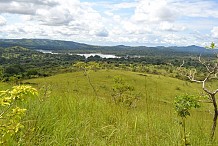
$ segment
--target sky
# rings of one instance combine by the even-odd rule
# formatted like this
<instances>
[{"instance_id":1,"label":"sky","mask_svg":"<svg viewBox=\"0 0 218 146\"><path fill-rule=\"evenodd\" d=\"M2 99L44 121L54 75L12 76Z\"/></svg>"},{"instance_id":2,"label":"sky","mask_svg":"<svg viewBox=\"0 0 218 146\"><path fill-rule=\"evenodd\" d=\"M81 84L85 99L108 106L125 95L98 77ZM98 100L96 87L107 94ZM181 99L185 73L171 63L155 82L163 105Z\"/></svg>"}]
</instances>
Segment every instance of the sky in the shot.
<instances>
[{"instance_id":1,"label":"sky","mask_svg":"<svg viewBox=\"0 0 218 146\"><path fill-rule=\"evenodd\" d=\"M204 46L208 45L212 42L218 43L218 0L0 0L0 38L5 39L37 38L44 39L65 40L97 45L119 45L142 46L184 46L193 45Z\"/></svg>"}]
</instances>

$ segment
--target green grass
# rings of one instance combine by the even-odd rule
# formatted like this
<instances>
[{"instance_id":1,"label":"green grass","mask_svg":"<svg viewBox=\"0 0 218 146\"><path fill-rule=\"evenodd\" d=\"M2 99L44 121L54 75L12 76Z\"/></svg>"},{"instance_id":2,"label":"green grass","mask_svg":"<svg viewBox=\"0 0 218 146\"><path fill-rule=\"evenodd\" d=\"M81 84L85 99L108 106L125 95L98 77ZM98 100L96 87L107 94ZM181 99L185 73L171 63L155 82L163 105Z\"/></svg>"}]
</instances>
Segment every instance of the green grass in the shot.
<instances>
[{"instance_id":1,"label":"green grass","mask_svg":"<svg viewBox=\"0 0 218 146\"><path fill-rule=\"evenodd\" d=\"M172 78L156 75L152 75L148 74L144 75L134 72L106 70L91 72L89 74L92 83L97 91L97 98L86 77L80 72L61 74L45 78L32 79L24 81L29 83L38 89L40 93L39 98L30 99L24 106L28 109L27 115L24 119L25 127L24 132L20 140L22 145L81 145L102 146L106 145L117 146L142 146L146 145L151 146L172 146L181 145L181 138L180 127L178 121L179 119L173 109L173 100L176 95L188 93L199 96L202 92L201 85ZM210 145L209 138L210 130L212 123L212 115L209 111L213 112L210 104L202 104L202 108L191 111L191 117L187 117L187 129L190 133L191 144L195 146L201 146ZM141 92L142 96L138 102L136 108L129 109L123 106L114 104L111 99L113 79L117 75L122 77L130 84L135 87L136 92ZM0 88L5 88L4 84L0 84ZM210 84L216 87L218 84ZM218 145L217 141L212 145Z\"/></svg>"}]
</instances>

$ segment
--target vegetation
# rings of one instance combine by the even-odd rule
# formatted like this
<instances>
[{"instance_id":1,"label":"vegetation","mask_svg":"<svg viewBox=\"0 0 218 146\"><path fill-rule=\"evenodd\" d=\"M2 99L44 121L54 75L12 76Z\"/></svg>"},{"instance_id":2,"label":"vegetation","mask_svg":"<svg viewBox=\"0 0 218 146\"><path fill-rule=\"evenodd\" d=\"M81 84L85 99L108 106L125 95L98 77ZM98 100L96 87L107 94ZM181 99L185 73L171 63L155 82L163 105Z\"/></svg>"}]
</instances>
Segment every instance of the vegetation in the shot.
<instances>
[{"instance_id":1,"label":"vegetation","mask_svg":"<svg viewBox=\"0 0 218 146\"><path fill-rule=\"evenodd\" d=\"M177 55L168 57L156 56L149 55L139 58L124 57L111 59L104 59L97 56L86 58L77 55L61 54L45 54L29 49L16 46L17 47L0 48L0 75L2 82L0 82L0 89L5 91L1 93L2 108L1 127L6 127L10 125L14 125L12 132L5 132L9 129L2 130L2 142L6 145L149 145L187 145L190 143L195 146L204 145L218 145L216 132L214 132L214 141L210 140L211 135L210 131L212 127L208 123L213 115L211 113L214 109L213 105L205 102L201 102L201 108L190 110L199 106L199 102L205 100L205 94L203 94L201 85L194 82L193 83L180 74L191 70L191 74L198 80L203 79L208 70L195 56L181 56ZM39 95L37 99L29 98L19 98L21 93L29 93L36 94L36 88ZM215 79L212 83L208 79L207 84L208 90L217 87L218 83ZM207 56L201 56L201 59L208 60L215 63L216 58L209 55ZM178 114L181 118L183 133L181 142L181 130L178 126ZM180 67L181 60L187 60L184 65ZM10 134L4 138L4 132ZM25 85L12 87L15 84ZM25 99L25 102L20 102L19 99ZM197 101L192 97L199 97ZM183 70L177 70L177 68L183 68ZM13 94L15 91L20 95ZM191 132L190 136L187 131ZM18 124L17 128L14 124Z\"/></svg>"},{"instance_id":2,"label":"vegetation","mask_svg":"<svg viewBox=\"0 0 218 146\"><path fill-rule=\"evenodd\" d=\"M22 82L30 84L39 90L39 99L30 100L23 106L28 108L26 115L22 121L27 121L23 130L25 132L20 143L24 145L178 145L182 144L180 138L180 130L177 125L176 121L177 117L173 109L173 101L175 96L184 93L189 93L197 96L201 94L199 85L176 79L159 75L143 74L136 72L113 70L101 70L96 72L92 70L89 74L98 93L98 99L96 99L95 94L92 88L88 83L86 78L82 72L78 72L61 74L49 77L26 80ZM203 104L201 108L192 112L192 117L186 125L188 131L192 131L190 138L192 145L206 145L211 143L208 139L209 135L210 127L207 120L212 116L209 111L213 108ZM136 108L127 108L111 101L111 93L113 93L114 76L121 76L127 85L133 86L136 91L141 91L142 96L138 102ZM217 144L216 140L213 145ZM212 84L215 86L218 84Z\"/></svg>"},{"instance_id":3,"label":"vegetation","mask_svg":"<svg viewBox=\"0 0 218 146\"><path fill-rule=\"evenodd\" d=\"M218 69L218 67L217 60L213 61L211 61L207 63L204 60L203 62L200 55L199 58L199 62L200 62L202 66L204 66L206 70L204 75L203 79L196 79L197 69L194 69L196 68L190 70L189 73L184 74L189 78L190 81L200 83L202 84L202 88L205 93L207 94L209 102L212 103L214 110L213 118L213 122L211 131L211 135L210 139L213 140L215 133L217 123L218 113L218 109L217 104L216 97L215 97L218 92L218 91L217 87L214 91L214 89L208 89L208 86L207 88L206 83L215 79L217 79ZM215 44L212 42L209 48L209 49L213 49L215 48ZM183 72L185 70L183 67L183 71L181 70L182 67L184 63L184 60L183 63L180 67L179 70Z\"/></svg>"},{"instance_id":4,"label":"vegetation","mask_svg":"<svg viewBox=\"0 0 218 146\"><path fill-rule=\"evenodd\" d=\"M136 104L140 97L139 94L134 93L134 89L135 90L133 86L126 84L126 83L120 76L116 76L115 78L114 76L113 94L112 92L113 101L117 104L121 104L130 108L136 107Z\"/></svg>"},{"instance_id":5,"label":"vegetation","mask_svg":"<svg viewBox=\"0 0 218 146\"><path fill-rule=\"evenodd\" d=\"M39 77L43 77L55 74L55 73L66 72L72 64L74 62L81 60L85 61L85 58L80 56L71 55L51 54L46 54L28 49L21 47L16 46L14 47L4 48L0 48L0 78L4 81L11 81L17 82L22 79L32 78Z\"/></svg>"},{"instance_id":6,"label":"vegetation","mask_svg":"<svg viewBox=\"0 0 218 146\"><path fill-rule=\"evenodd\" d=\"M199 108L200 106L199 101L198 101L193 97L195 96L186 95L182 95L184 96L177 96L175 99L175 103L174 101L175 107L175 109L178 114L178 116L180 116L182 120L182 122L180 123L183 129L183 135L182 140L184 141L184 145L187 146L187 145L191 145L190 141L188 140L189 136L189 134L187 134L186 129L186 117L189 116L190 116L190 112L191 108Z\"/></svg>"},{"instance_id":7,"label":"vegetation","mask_svg":"<svg viewBox=\"0 0 218 146\"><path fill-rule=\"evenodd\" d=\"M27 109L19 107L19 102L22 101L26 100L26 98L27 96L36 95L37 93L36 89L33 88L29 86L14 86L12 90L11 91L9 90L1 91L0 94L0 107L1 111L0 116L0 144L1 144L5 145L9 143L13 140L19 143L21 139L19 137L16 139L13 138L14 135L18 135L18 131L19 132L21 131L19 130L25 126L21 123L21 119L22 117L25 113Z\"/></svg>"},{"instance_id":8,"label":"vegetation","mask_svg":"<svg viewBox=\"0 0 218 146\"><path fill-rule=\"evenodd\" d=\"M126 55L130 56L130 57L135 55L138 56L144 56L148 57L149 56L153 56L158 57L161 61L160 57L166 55L165 57L180 56L180 57L185 56L189 56L194 54L197 55L200 53L209 54L213 54L213 52L218 52L215 50L211 51L207 50L203 47L196 46L192 45L193 46L179 47L174 46L168 47L160 46L156 47L136 46L133 47L129 46L120 45L116 46L95 46L69 41L53 40L45 39L0 39L0 46L4 47L4 48L16 46L21 46L25 48L29 48L32 50L48 50L61 53L88 53L86 52L93 53L97 53L101 52L102 53L111 54L111 53L119 56L123 56L125 57Z\"/></svg>"},{"instance_id":9,"label":"vegetation","mask_svg":"<svg viewBox=\"0 0 218 146\"><path fill-rule=\"evenodd\" d=\"M72 64L80 61L88 63L89 62L96 62L100 65L99 67L101 68L125 70L140 72L145 72L155 74L169 75L170 77L184 78L178 74L175 70L180 64L181 60L186 60L185 67L194 67L199 68L200 64L196 59L196 57L183 56L163 55L167 57L159 56L149 55L139 58L124 57L118 58L110 58L108 59L97 56L87 58L87 59L83 56L64 54L49 54L39 52L21 47L16 46L14 47L4 48L0 48L0 79L4 81L10 81L14 83L19 83L23 79L42 77L44 77L60 73L75 71L79 69L76 66L75 70L72 68ZM216 59L211 57L207 57L208 59L212 60Z\"/></svg>"}]
</instances>

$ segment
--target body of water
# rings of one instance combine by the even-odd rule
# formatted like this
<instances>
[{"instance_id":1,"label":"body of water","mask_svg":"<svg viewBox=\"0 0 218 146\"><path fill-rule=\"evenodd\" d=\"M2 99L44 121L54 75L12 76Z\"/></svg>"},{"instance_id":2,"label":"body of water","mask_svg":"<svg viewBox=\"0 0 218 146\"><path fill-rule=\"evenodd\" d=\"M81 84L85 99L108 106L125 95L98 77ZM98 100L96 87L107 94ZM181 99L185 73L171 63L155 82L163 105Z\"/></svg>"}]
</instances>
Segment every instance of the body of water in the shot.
<instances>
[{"instance_id":1,"label":"body of water","mask_svg":"<svg viewBox=\"0 0 218 146\"><path fill-rule=\"evenodd\" d=\"M95 53L91 53L89 54L78 54L76 55L84 56L86 58L93 56L93 57L96 56L96 55L101 57L102 58L120 58L114 55L107 54Z\"/></svg>"},{"instance_id":2,"label":"body of water","mask_svg":"<svg viewBox=\"0 0 218 146\"><path fill-rule=\"evenodd\" d=\"M36 50L43 53L54 54L61 54L59 53L55 53L49 50Z\"/></svg>"},{"instance_id":3,"label":"body of water","mask_svg":"<svg viewBox=\"0 0 218 146\"><path fill-rule=\"evenodd\" d=\"M77 54L75 55L84 56L86 58L93 56L93 57L96 56L96 55L101 57L102 58L121 58L119 57L114 55L108 54L95 53L91 53L89 54L86 53L82 54ZM60 53L55 53L50 50L36 50L43 53L56 54L62 54ZM73 55L74 54L68 53L69 55Z\"/></svg>"}]
</instances>

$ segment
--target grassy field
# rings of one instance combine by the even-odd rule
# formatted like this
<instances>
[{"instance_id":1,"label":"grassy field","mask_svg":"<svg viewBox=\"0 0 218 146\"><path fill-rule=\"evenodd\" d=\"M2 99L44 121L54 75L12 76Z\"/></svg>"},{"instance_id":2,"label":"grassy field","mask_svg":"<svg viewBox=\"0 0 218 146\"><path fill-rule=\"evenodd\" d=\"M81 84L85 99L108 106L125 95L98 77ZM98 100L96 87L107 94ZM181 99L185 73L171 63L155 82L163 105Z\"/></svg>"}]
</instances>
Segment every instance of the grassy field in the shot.
<instances>
[{"instance_id":1,"label":"grassy field","mask_svg":"<svg viewBox=\"0 0 218 146\"><path fill-rule=\"evenodd\" d=\"M82 72L78 72L55 75L50 77L27 80L22 82L29 84L38 89L40 94L38 98L31 99L22 105L28 109L28 110L23 122L25 127L19 141L23 145L75 145L82 146L80 145L102 146L106 145L117 146L178 146L182 144L181 135L181 127L179 124L179 119L174 110L173 102L175 96L187 93L199 96L203 93L200 84L192 83L158 75L144 74L134 72L107 70L102 70L95 72L89 72L90 80L97 92L97 96ZM218 145L217 141L211 144L209 139L212 122L212 109L209 103L204 103L201 108L191 112L191 116L187 118L187 131L190 132L190 138L191 144L195 146ZM115 104L112 100L113 77L120 76L129 84L133 86L137 92L142 94L135 108L128 108L124 106ZM0 88L5 89L10 86L2 83L1 82ZM216 87L218 83L210 84L210 86ZM12 141L11 144L17 143ZM216 139L218 138L216 134Z\"/></svg>"}]
</instances>

